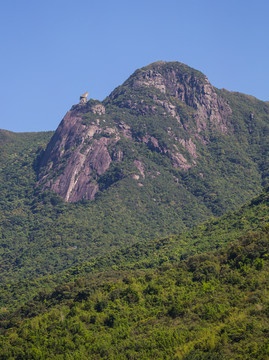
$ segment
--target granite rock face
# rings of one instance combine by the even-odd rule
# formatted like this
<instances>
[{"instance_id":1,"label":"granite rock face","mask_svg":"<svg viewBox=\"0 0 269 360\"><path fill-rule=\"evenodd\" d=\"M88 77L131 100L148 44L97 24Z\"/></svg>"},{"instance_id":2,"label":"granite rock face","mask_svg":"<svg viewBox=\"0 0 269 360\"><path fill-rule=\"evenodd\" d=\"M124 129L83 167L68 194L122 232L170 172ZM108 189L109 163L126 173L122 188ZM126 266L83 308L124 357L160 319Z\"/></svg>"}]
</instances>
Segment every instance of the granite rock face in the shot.
<instances>
[{"instance_id":1,"label":"granite rock face","mask_svg":"<svg viewBox=\"0 0 269 360\"><path fill-rule=\"evenodd\" d=\"M95 176L100 176L108 169L112 160L108 151L108 146L118 141L116 137L107 137L107 133L116 134L116 129L107 127L101 128L99 125L99 120L86 126L82 116L87 112L91 112L94 114L103 114L105 111L103 105L99 104L93 106L75 105L66 115L59 126L50 142L42 158L41 169L39 176L40 180L44 189L48 188L63 197L65 201L72 202L80 200L83 198L92 200L98 190L98 185L94 180Z\"/></svg>"},{"instance_id":2,"label":"granite rock face","mask_svg":"<svg viewBox=\"0 0 269 360\"><path fill-rule=\"evenodd\" d=\"M55 192L67 202L74 202L84 199L93 200L100 189L99 179L117 163L130 162L133 170L130 179L139 177L144 181L147 177L146 168L143 164L143 157L129 161L126 152L122 146L123 141L128 142L129 150L138 146L147 146L150 151L155 152L169 159L172 168L177 168L183 171L187 171L199 162L199 154L198 147L208 145L210 132L217 132L227 134L233 130L230 120L232 111L227 101L221 97L203 74L180 63L157 62L135 72L125 83L114 90L109 97L102 102L93 100L73 106L63 119L42 156L39 169L38 186ZM159 130L163 137L158 136L158 131L152 133L150 129L156 127L156 120L157 116L160 123ZM188 112L186 116L181 115L183 110ZM137 118L140 123L140 130L136 122Z\"/></svg>"}]
</instances>

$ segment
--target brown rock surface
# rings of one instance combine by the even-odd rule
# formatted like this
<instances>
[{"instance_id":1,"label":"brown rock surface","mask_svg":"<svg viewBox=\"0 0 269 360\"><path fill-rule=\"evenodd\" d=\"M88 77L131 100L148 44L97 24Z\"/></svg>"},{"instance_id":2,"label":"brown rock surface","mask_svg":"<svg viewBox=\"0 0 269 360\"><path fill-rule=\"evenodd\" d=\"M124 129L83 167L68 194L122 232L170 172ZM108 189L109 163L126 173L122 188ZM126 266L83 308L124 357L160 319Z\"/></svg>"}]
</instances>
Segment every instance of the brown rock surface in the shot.
<instances>
[{"instance_id":1,"label":"brown rock surface","mask_svg":"<svg viewBox=\"0 0 269 360\"><path fill-rule=\"evenodd\" d=\"M63 197L65 201L71 202L80 200L83 198L92 200L98 190L98 186L94 179L96 175L102 175L108 168L112 160L107 149L110 144L116 142L115 137L107 137L107 133L112 134L116 133L117 129L106 128L102 129L97 123L89 126L84 125L83 120L86 106L75 106L68 112L62 121L49 144L42 158L41 165L41 170L39 176L39 183L44 189L48 188ZM93 110L94 114L98 108L98 114L104 114L104 105L99 106L95 105L94 107L88 106L86 110ZM95 139L96 134L101 135Z\"/></svg>"}]
</instances>

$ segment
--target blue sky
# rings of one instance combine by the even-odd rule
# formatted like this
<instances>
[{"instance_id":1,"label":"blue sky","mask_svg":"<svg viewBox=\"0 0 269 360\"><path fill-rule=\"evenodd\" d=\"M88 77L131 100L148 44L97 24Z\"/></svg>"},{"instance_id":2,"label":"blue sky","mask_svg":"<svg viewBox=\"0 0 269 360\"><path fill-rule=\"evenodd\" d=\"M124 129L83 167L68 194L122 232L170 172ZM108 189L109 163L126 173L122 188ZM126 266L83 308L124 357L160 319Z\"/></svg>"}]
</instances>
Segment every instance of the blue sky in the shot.
<instances>
[{"instance_id":1,"label":"blue sky","mask_svg":"<svg viewBox=\"0 0 269 360\"><path fill-rule=\"evenodd\" d=\"M85 0L38 0L15 0L0 2L1 65L0 70L0 93L1 105L0 128L15 131L32 131L55 130L62 118L72 105L78 102L80 94L89 91L90 97L101 100L108 96L113 89L124 81L136 69L158 60L171 61L180 61L205 73L214 86L253 95L262 100L269 101L269 44L268 40L269 30L269 0L228 0L224 1L212 0L138 0L134 1L122 0L101 0L97 1Z\"/></svg>"}]
</instances>

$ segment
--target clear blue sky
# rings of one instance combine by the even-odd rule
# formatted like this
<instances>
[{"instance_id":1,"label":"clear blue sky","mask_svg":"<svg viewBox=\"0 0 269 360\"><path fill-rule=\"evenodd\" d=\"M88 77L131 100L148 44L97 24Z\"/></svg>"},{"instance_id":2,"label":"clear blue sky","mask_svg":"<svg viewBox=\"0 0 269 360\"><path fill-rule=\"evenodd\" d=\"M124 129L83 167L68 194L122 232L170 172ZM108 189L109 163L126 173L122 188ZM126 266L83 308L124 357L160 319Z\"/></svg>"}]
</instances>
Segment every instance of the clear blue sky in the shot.
<instances>
[{"instance_id":1,"label":"clear blue sky","mask_svg":"<svg viewBox=\"0 0 269 360\"><path fill-rule=\"evenodd\" d=\"M15 131L39 131L56 129L62 118L72 105L78 102L81 93L88 91L91 98L102 100L117 86L121 84L134 70L157 60L172 61L180 61L205 73L214 86L253 95L262 100L269 100L269 41L268 0L149 0L101 0L97 1L85 0L15 0L0 2L0 23L1 45L0 95L1 103L0 128Z\"/></svg>"}]
</instances>

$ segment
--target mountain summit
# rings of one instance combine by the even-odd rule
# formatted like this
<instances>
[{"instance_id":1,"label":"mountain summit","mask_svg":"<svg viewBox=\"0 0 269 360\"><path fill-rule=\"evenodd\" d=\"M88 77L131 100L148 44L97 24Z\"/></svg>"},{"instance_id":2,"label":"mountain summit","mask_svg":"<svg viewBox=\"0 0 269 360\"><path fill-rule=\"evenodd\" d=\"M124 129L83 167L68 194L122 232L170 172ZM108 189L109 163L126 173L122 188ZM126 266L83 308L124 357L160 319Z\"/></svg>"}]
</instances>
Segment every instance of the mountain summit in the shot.
<instances>
[{"instance_id":1,"label":"mountain summit","mask_svg":"<svg viewBox=\"0 0 269 360\"><path fill-rule=\"evenodd\" d=\"M152 91L152 98L156 104L148 109L146 104L140 108L141 112L147 114L149 109L154 115L156 105L160 105L172 116L176 118L180 123L180 115L176 108L181 104L172 104L177 100L195 110L196 131L199 133L211 123L216 129L223 132L227 132L227 115L231 113L231 109L225 100L217 95L213 87L209 82L205 75L181 63L173 62L164 62L160 61L138 70L121 86L112 92L110 99L114 100L119 106L128 107L135 109L139 109L138 104L134 102L130 98L130 89L136 90L151 89L157 90L157 94ZM126 95L126 102L120 103L116 100L119 96L123 96ZM141 105L147 100L142 100ZM188 130L188 124L184 125Z\"/></svg>"},{"instance_id":2,"label":"mountain summit","mask_svg":"<svg viewBox=\"0 0 269 360\"><path fill-rule=\"evenodd\" d=\"M232 209L259 191L266 180L266 135L269 131L269 105L252 97L214 88L204 74L181 63L159 61L137 70L120 86L115 89L103 102L92 99L73 106L63 119L48 145L40 160L38 184L43 190L48 189L58 194L67 202L75 202L83 199L94 200L97 195L105 195L112 191L119 195L123 187L134 189L138 196L149 201L164 202L164 197L171 203L178 201L192 213L196 205L202 207L204 213L220 214L228 209Z\"/></svg>"}]
</instances>

